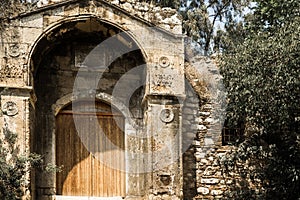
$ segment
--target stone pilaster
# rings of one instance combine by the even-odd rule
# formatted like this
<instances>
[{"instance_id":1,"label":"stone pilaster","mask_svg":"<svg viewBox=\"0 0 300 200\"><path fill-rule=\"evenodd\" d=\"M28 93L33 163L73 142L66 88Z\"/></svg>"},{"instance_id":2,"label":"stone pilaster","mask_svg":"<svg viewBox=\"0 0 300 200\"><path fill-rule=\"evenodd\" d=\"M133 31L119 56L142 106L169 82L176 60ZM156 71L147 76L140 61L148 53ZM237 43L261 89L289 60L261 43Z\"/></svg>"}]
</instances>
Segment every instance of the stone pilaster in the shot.
<instances>
[{"instance_id":1,"label":"stone pilaster","mask_svg":"<svg viewBox=\"0 0 300 200\"><path fill-rule=\"evenodd\" d=\"M147 136L149 144L148 155L149 153L149 161L146 169L151 170L148 181L150 186L150 192L149 199L181 199L182 183L182 165L180 157L182 152L181 151L181 105L177 98L169 96L149 96L147 103Z\"/></svg>"},{"instance_id":2,"label":"stone pilaster","mask_svg":"<svg viewBox=\"0 0 300 200\"><path fill-rule=\"evenodd\" d=\"M31 98L31 89L18 89L6 87L7 88L0 88L0 106L1 110L0 115L0 126L1 128L0 133L0 137L4 137L3 136L7 130L17 135L17 139L16 146L19 150L19 155L29 155L30 151L31 127L31 117L30 110L32 109ZM30 182L30 175L28 170L25 182L28 183ZM25 196L29 197L30 195L29 191L27 191Z\"/></svg>"}]
</instances>

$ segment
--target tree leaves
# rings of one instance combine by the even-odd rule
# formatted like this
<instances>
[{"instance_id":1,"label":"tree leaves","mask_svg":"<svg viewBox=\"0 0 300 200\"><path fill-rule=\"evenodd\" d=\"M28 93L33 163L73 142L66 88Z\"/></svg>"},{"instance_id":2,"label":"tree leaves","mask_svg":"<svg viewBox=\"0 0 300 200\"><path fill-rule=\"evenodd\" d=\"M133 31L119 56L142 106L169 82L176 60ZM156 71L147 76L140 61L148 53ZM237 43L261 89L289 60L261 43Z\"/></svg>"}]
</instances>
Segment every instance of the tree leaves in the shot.
<instances>
[{"instance_id":1,"label":"tree leaves","mask_svg":"<svg viewBox=\"0 0 300 200\"><path fill-rule=\"evenodd\" d=\"M228 27L233 28L238 23L236 19L240 19L243 15L243 9L249 5L250 0L183 0L178 0L174 1L164 0L151 0L150 3L155 3L160 6L165 7L165 6L174 8L178 9L183 19L183 30L185 34L193 39L200 46L199 51L204 55L209 55L220 50L223 46L221 45L223 37L220 36L225 33L219 30L224 30L223 26L225 23L225 30Z\"/></svg>"},{"instance_id":2,"label":"tree leaves","mask_svg":"<svg viewBox=\"0 0 300 200\"><path fill-rule=\"evenodd\" d=\"M0 140L0 198L4 200L14 200L21 199L24 194L26 189L29 189L29 184L26 179L31 167L32 167L41 163L41 156L33 153L31 153L28 155L21 155L17 143L17 134L9 130L8 127L4 127L3 132L4 138Z\"/></svg>"},{"instance_id":3,"label":"tree leaves","mask_svg":"<svg viewBox=\"0 0 300 200\"><path fill-rule=\"evenodd\" d=\"M247 133L246 141L238 147L241 149L245 145L250 148L255 146L254 141L264 141L260 144L269 148L258 149L261 155L272 155L267 157L262 157L256 162L265 163L263 166L258 166L256 173L265 178L268 184L264 185L266 189L266 198L271 199L295 199L300 197L299 187L300 183L298 177L300 173L300 143L299 122L295 121L300 112L300 59L299 55L300 49L300 19L298 2L292 1L283 1L269 0L267 1L257 1L254 16L249 18L243 29L246 33L238 40L232 39L230 35L226 35L228 41L230 41L222 56L221 69L224 79L224 83L228 90L228 98L229 102L228 111L228 116L234 121L245 119L247 126L254 126L257 128L256 139ZM239 150L236 157L246 158L247 162L256 160L255 156L257 152L245 157ZM291 11L295 13L286 15ZM274 144L276 148L270 148ZM296 4L298 8L293 8ZM254 161L254 166L257 166Z\"/></svg>"}]
</instances>

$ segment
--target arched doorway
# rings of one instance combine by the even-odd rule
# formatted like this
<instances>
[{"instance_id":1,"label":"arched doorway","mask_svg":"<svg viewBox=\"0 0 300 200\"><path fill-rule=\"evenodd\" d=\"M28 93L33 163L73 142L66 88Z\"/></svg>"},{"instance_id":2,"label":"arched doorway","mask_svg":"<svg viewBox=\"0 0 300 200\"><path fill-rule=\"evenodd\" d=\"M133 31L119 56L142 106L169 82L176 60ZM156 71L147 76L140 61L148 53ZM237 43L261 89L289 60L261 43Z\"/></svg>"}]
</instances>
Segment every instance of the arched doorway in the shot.
<instances>
[{"instance_id":1,"label":"arched doorway","mask_svg":"<svg viewBox=\"0 0 300 200\"><path fill-rule=\"evenodd\" d=\"M105 192L93 186L104 184L95 182L99 177L94 180L83 180L88 177L92 177L96 169L92 169L92 164L98 159L91 159L97 156L89 153L84 145L80 144L80 140L75 138L69 144L74 151L70 152L66 152L59 163L56 153L66 149L64 143L58 143L57 138L59 134L56 129L69 123L65 131L70 131L68 127L75 129L72 120L73 113L68 113L73 110L68 106L61 110L61 103L57 103L66 96L70 95L72 99L84 99L93 98L93 105L96 94L104 94L112 96L118 82L126 73L130 74L120 85L130 88L134 85L142 85L147 73L129 73L132 69L145 64L145 59L141 50L130 36L126 34L121 34L125 37L113 37L122 30L110 23L104 22L97 18L88 18L66 21L52 31L40 40L33 52L32 61L34 68L34 87L37 100L35 106L35 116L34 133L32 137L32 147L33 151L43 156L45 164L55 164L59 166L64 165L63 173L67 173L60 177L54 172L47 172L44 168L36 170L32 176L35 181L32 185L32 193L36 195L36 199L44 199L58 195L55 199L65 199L64 195L93 196L125 196L125 177L120 177L122 184L118 183L115 185L123 185L118 189L111 185L109 193L107 188ZM83 65L83 62L90 52L107 40L109 38L115 38L114 43L127 53L120 55L113 60L109 55L101 57L92 53L92 60L97 62L95 66ZM127 101L120 101L127 106L134 122L143 120L141 106L145 88L142 86L132 93L134 94L120 92L120 95L126 94L131 99L126 99L121 95L119 99ZM102 55L110 50L114 52L119 52L120 48L115 48L115 46L108 46L103 51L99 52ZM99 114L96 119L91 116L93 122L88 127L98 123ZM136 169L134 162L128 162L127 167ZM89 163L90 167L84 173L80 170ZM76 148L79 148L81 154L70 154L75 152ZM126 185L127 195L129 195L130 184ZM128 172L126 175L127 182L131 178ZM91 82L88 81L93 81L94 88L89 88ZM56 144L61 145L61 149L57 149ZM111 155L112 151L107 151L107 155ZM81 80L80 84L76 85L77 80ZM81 117L88 115L88 114L80 114ZM78 92L73 92L76 87ZM106 103L105 98L100 98ZM118 192L110 192L115 189ZM57 124L60 119L61 125ZM85 176L78 176L83 173ZM124 116L127 114L122 111ZM91 151L97 154L97 151ZM75 186L73 189L68 188ZM66 101L63 105L67 105ZM55 107L60 109L52 109ZM64 193L64 188L67 188Z\"/></svg>"},{"instance_id":2,"label":"arched doorway","mask_svg":"<svg viewBox=\"0 0 300 200\"><path fill-rule=\"evenodd\" d=\"M102 102L80 101L68 106L58 113L56 120L56 165L62 167L62 171L56 175L56 187L57 195L68 196L81 196L104 197L117 197L115 196L125 197L126 193L125 176L125 161L124 150L125 146L124 141L124 118L121 113L116 110L112 110L111 106Z\"/></svg>"}]
</instances>

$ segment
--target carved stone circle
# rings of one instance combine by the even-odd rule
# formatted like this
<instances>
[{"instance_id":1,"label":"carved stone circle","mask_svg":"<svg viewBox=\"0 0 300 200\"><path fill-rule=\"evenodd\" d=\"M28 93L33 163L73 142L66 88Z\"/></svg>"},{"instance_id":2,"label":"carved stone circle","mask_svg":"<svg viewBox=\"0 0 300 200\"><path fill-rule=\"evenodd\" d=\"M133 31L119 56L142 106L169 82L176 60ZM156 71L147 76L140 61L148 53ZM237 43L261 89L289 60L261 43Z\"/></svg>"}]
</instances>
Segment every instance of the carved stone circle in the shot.
<instances>
[{"instance_id":1,"label":"carved stone circle","mask_svg":"<svg viewBox=\"0 0 300 200\"><path fill-rule=\"evenodd\" d=\"M162 122L169 123L173 121L174 119L174 111L173 113L172 109L166 108L168 109L162 109L160 113L160 118Z\"/></svg>"},{"instance_id":2,"label":"carved stone circle","mask_svg":"<svg viewBox=\"0 0 300 200\"><path fill-rule=\"evenodd\" d=\"M12 57L18 57L20 54L20 50L18 44L11 44L10 46L9 44L8 54Z\"/></svg>"},{"instance_id":3,"label":"carved stone circle","mask_svg":"<svg viewBox=\"0 0 300 200\"><path fill-rule=\"evenodd\" d=\"M18 114L18 109L16 103L11 101L6 102L3 106L2 109L3 114L9 116L14 116Z\"/></svg>"},{"instance_id":4,"label":"carved stone circle","mask_svg":"<svg viewBox=\"0 0 300 200\"><path fill-rule=\"evenodd\" d=\"M168 57L163 56L163 58L162 56L159 60L159 65L163 68L169 67L170 65L170 61Z\"/></svg>"}]
</instances>

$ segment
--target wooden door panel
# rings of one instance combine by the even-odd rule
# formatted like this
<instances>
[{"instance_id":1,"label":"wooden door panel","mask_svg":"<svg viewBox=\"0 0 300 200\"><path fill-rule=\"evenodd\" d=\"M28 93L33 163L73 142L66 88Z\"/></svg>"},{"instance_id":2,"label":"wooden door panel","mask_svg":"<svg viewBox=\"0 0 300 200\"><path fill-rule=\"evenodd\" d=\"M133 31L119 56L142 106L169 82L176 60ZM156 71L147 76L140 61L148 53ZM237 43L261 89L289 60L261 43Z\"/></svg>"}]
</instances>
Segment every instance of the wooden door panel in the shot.
<instances>
[{"instance_id":1,"label":"wooden door panel","mask_svg":"<svg viewBox=\"0 0 300 200\"><path fill-rule=\"evenodd\" d=\"M57 174L57 194L69 196L97 196L102 197L125 196L125 172L118 169L125 169L124 146L124 134L122 130L119 126L124 127L124 120L123 116L114 116L110 113L100 114L76 113L76 127L74 123L72 112L68 111L58 114L56 122L56 162L58 166L63 166L63 171ZM78 130L88 133L83 136L84 144L77 133L76 128L81 130ZM82 107L86 107L86 103L82 106ZM88 149L92 151L90 153Z\"/></svg>"},{"instance_id":2,"label":"wooden door panel","mask_svg":"<svg viewBox=\"0 0 300 200\"><path fill-rule=\"evenodd\" d=\"M77 134L75 130L76 130L73 120L72 115L68 114L59 114L57 118L57 124L58 128L56 134L56 162L58 166L63 166L63 171L57 174L57 192L58 194L78 196L88 196L91 192L91 184L89 178L87 178L91 176L91 155L82 143L80 138ZM80 127L84 130L89 127L86 123L86 119L82 117L82 123L76 127Z\"/></svg>"},{"instance_id":3,"label":"wooden door panel","mask_svg":"<svg viewBox=\"0 0 300 200\"><path fill-rule=\"evenodd\" d=\"M94 158L92 167L92 171L95 178L92 179L93 183L93 196L125 196L125 172L119 169L124 169L125 158L124 157L124 135L122 131L118 126L124 126L123 118L115 116L114 119L110 116L98 116L98 123L95 128L97 135L96 137L98 142L95 143L94 152ZM121 122L116 123L115 120ZM99 162L103 161L104 163Z\"/></svg>"}]
</instances>

